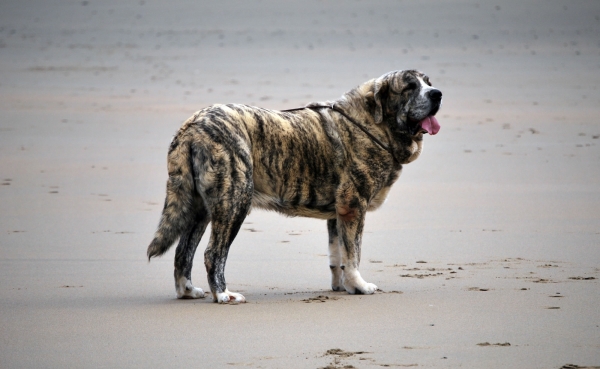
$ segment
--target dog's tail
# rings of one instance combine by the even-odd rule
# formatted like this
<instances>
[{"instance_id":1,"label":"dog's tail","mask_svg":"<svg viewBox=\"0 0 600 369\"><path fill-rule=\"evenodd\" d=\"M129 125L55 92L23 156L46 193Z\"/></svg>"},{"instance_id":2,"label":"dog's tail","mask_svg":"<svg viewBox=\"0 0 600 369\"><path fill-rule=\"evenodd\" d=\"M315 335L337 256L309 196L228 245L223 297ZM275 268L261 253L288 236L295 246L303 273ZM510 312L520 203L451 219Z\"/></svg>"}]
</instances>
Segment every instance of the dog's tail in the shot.
<instances>
[{"instance_id":1,"label":"dog's tail","mask_svg":"<svg viewBox=\"0 0 600 369\"><path fill-rule=\"evenodd\" d=\"M162 256L191 224L190 223L196 221L202 207L201 198L195 190L192 156L191 137L182 129L176 135L170 145L168 156L168 168L169 178L166 185L167 191L164 206L158 228L152 241L147 250L148 261L153 257Z\"/></svg>"}]
</instances>

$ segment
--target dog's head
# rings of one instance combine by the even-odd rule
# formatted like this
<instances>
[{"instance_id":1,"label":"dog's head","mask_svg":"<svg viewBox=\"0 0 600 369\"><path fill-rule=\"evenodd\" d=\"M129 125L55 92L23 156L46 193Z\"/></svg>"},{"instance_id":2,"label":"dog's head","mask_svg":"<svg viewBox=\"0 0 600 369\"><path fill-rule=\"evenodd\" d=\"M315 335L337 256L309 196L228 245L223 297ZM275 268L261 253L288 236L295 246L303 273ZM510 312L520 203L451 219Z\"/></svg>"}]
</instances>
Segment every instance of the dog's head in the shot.
<instances>
[{"instance_id":1,"label":"dog's head","mask_svg":"<svg viewBox=\"0 0 600 369\"><path fill-rule=\"evenodd\" d=\"M442 95L441 91L433 87L425 74L415 70L406 70L390 72L376 79L373 84L373 95L372 106L374 119L377 124L384 122L390 125L394 125L399 130L415 137L423 133L436 134L440 128L439 124L434 116L438 111L442 102Z\"/></svg>"}]
</instances>

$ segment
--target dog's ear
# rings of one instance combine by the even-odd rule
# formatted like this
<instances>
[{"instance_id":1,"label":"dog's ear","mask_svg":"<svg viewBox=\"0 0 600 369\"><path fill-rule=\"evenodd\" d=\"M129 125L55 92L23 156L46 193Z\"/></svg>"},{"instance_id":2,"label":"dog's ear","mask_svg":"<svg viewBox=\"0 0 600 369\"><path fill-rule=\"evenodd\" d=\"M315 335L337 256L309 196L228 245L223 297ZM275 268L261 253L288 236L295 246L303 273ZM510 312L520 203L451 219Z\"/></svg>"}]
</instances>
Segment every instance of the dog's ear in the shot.
<instances>
[{"instance_id":1,"label":"dog's ear","mask_svg":"<svg viewBox=\"0 0 600 369\"><path fill-rule=\"evenodd\" d=\"M387 98L389 85L388 79L388 75L385 75L378 78L374 81L373 88L373 94L374 108L373 117L376 124L380 124L383 120L383 111L382 102Z\"/></svg>"}]
</instances>

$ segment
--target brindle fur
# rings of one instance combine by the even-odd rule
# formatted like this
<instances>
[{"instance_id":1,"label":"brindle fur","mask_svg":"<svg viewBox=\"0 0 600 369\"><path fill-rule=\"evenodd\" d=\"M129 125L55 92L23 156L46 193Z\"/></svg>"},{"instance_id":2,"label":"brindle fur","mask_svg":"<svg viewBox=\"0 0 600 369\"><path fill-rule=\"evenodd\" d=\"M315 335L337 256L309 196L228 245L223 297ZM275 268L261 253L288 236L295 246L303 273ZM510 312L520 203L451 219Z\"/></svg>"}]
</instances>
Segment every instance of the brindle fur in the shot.
<instances>
[{"instance_id":1,"label":"brindle fur","mask_svg":"<svg viewBox=\"0 0 600 369\"><path fill-rule=\"evenodd\" d=\"M366 211L378 208L384 201L391 186L399 176L403 165L416 159L421 153L423 133L417 122L437 112L441 103L441 93L429 85L428 78L417 70L391 72L367 82L343 95L339 100L312 105L335 105L393 150L398 161L339 113L325 107L284 112L237 104L213 105L197 112L183 124L173 139L168 152L168 167L167 196L158 229L147 251L148 259L164 254L179 237L175 260L175 284L179 299L204 297L204 292L191 284L192 264L196 248L208 224L212 221L212 233L204 255L209 284L214 300L221 303L246 301L242 295L227 291L224 270L229 249L251 207L273 210L288 216L304 216L327 220L333 291L345 288L348 293L372 294L378 287L364 281L358 272L361 250L361 241Z\"/></svg>"}]
</instances>

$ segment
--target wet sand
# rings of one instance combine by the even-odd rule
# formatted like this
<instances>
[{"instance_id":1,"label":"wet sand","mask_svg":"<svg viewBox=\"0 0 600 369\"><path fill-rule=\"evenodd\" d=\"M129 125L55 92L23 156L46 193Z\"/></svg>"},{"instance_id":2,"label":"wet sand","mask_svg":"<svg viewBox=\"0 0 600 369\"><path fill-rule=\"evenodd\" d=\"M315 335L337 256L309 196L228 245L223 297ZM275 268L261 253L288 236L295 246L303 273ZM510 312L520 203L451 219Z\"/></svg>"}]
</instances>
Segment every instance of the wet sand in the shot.
<instances>
[{"instance_id":1,"label":"wet sand","mask_svg":"<svg viewBox=\"0 0 600 369\"><path fill-rule=\"evenodd\" d=\"M371 367L488 368L568 368L600 366L600 125L600 5L594 1L425 2L391 1L314 2L234 1L223 3L136 1L86 1L2 2L0 11L0 368L139 367L367 368ZM360 83L394 69L424 70L444 93L439 135L426 137L424 151L417 161L406 166L383 208L367 216L361 267L362 276L382 290L369 297L329 291L326 226L323 221L252 211L231 249L226 271L229 288L244 294L249 303L224 307L209 300L176 300L172 276L174 250L148 264L145 253L159 219L165 188L167 146L178 126L196 110L213 103L238 102L281 110L336 97ZM197 286L208 289L200 251L192 277Z\"/></svg>"}]
</instances>

